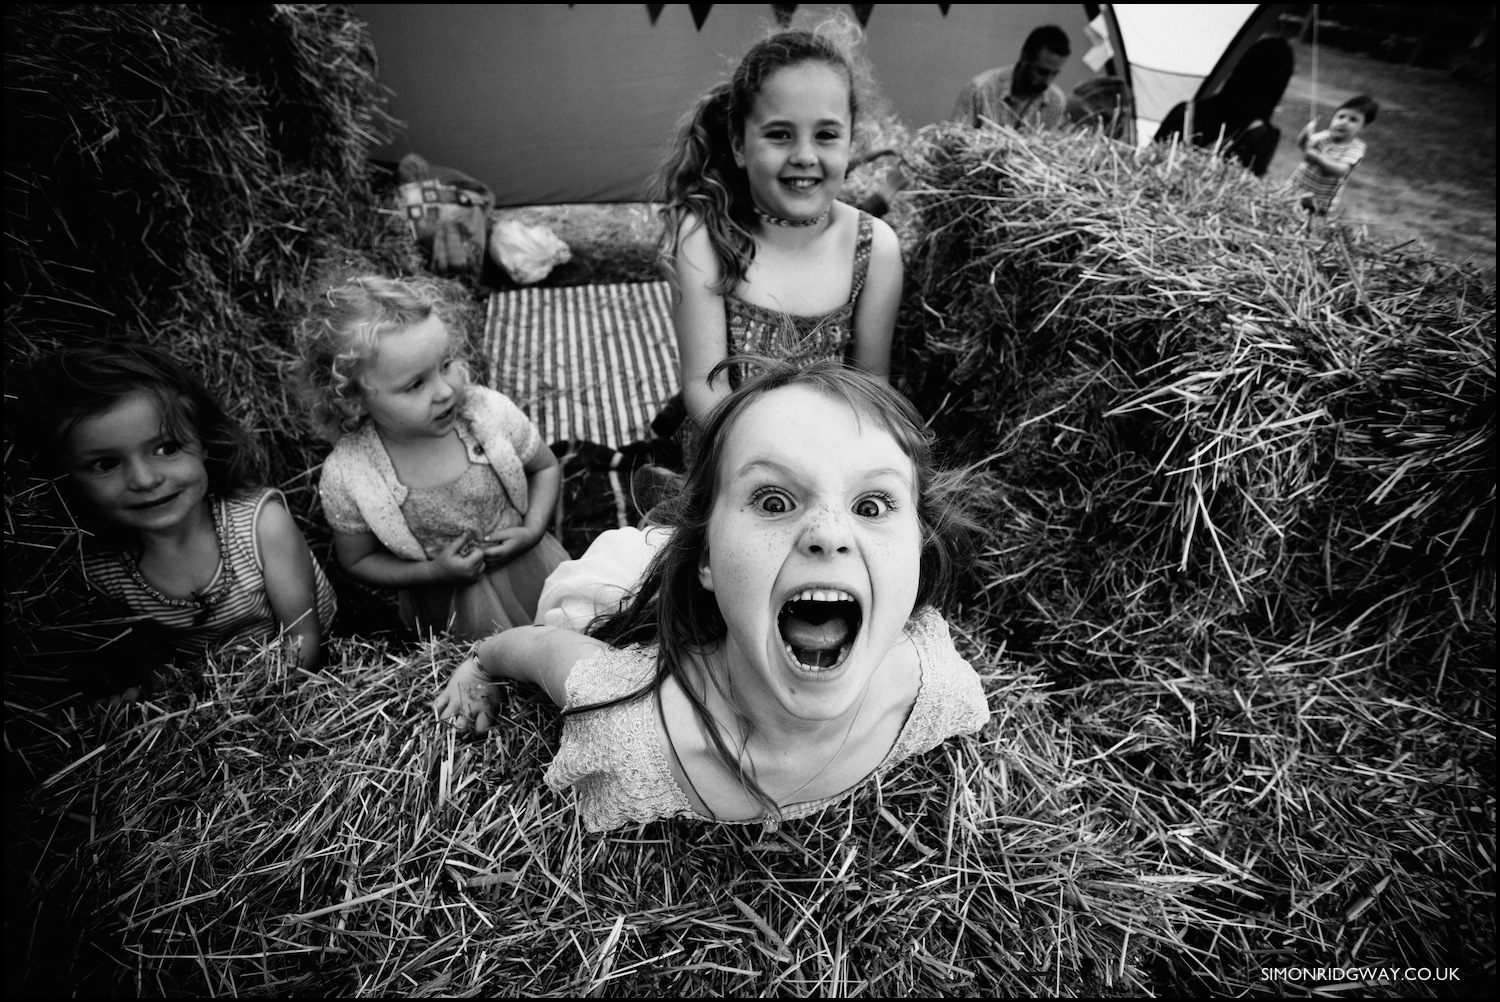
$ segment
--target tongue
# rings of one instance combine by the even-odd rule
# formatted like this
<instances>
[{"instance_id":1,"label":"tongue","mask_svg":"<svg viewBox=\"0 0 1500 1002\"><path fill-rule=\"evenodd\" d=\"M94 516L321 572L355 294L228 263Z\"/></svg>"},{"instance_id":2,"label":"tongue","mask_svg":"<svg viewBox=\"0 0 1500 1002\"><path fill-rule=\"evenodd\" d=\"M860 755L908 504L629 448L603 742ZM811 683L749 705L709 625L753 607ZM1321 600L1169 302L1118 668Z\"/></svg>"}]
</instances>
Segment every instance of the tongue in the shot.
<instances>
[{"instance_id":1,"label":"tongue","mask_svg":"<svg viewBox=\"0 0 1500 1002\"><path fill-rule=\"evenodd\" d=\"M809 619L794 615L788 616L783 623L782 632L785 640L795 649L813 651L836 650L846 642L850 632L849 624L843 616L830 612L826 619Z\"/></svg>"}]
</instances>

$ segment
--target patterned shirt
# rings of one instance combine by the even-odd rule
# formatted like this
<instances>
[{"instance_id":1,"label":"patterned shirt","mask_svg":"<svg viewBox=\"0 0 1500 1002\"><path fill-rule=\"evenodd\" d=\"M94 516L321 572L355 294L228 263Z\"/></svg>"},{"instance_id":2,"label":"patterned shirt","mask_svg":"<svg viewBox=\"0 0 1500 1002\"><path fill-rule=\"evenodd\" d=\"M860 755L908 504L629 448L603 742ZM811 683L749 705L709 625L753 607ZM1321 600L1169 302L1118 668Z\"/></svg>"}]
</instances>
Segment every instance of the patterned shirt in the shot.
<instances>
[{"instance_id":1,"label":"patterned shirt","mask_svg":"<svg viewBox=\"0 0 1500 1002\"><path fill-rule=\"evenodd\" d=\"M1013 95L1011 91L1014 67L1003 67L989 70L974 77L961 92L951 118L955 122L977 128L987 124L1017 128L1063 128L1067 123L1067 97L1056 84L1050 84L1040 93L1027 97Z\"/></svg>"}]
</instances>

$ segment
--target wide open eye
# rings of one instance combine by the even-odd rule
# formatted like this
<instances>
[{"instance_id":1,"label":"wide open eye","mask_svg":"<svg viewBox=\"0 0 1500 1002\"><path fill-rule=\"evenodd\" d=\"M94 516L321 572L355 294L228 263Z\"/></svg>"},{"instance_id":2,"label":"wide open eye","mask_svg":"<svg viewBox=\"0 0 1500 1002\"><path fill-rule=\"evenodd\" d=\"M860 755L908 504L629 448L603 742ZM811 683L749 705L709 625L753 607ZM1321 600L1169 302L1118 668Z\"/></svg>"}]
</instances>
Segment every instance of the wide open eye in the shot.
<instances>
[{"instance_id":1,"label":"wide open eye","mask_svg":"<svg viewBox=\"0 0 1500 1002\"><path fill-rule=\"evenodd\" d=\"M785 514L794 508L795 504L788 494L779 488L767 487L757 490L751 499L752 504L758 509L768 514Z\"/></svg>"},{"instance_id":2,"label":"wide open eye","mask_svg":"<svg viewBox=\"0 0 1500 1002\"><path fill-rule=\"evenodd\" d=\"M894 499L889 495L882 492L876 492L862 497L854 503L853 510L859 516L871 519L882 517L895 509Z\"/></svg>"}]
</instances>

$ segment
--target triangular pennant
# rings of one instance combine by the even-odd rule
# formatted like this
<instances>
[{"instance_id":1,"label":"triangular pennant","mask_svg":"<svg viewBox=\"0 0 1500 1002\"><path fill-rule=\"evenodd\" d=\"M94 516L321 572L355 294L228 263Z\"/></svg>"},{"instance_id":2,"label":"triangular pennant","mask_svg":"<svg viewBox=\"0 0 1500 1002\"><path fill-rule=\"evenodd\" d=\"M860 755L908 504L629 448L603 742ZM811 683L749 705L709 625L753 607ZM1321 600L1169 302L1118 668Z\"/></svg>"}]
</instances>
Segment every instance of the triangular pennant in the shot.
<instances>
[{"instance_id":1,"label":"triangular pennant","mask_svg":"<svg viewBox=\"0 0 1500 1002\"><path fill-rule=\"evenodd\" d=\"M665 5L663 4L645 4L651 24L655 26L662 11Z\"/></svg>"},{"instance_id":2,"label":"triangular pennant","mask_svg":"<svg viewBox=\"0 0 1500 1002\"><path fill-rule=\"evenodd\" d=\"M790 26L798 4L771 4L776 22L779 27L785 28Z\"/></svg>"},{"instance_id":3,"label":"triangular pennant","mask_svg":"<svg viewBox=\"0 0 1500 1002\"><path fill-rule=\"evenodd\" d=\"M850 4L861 27L866 27L873 9L874 4Z\"/></svg>"},{"instance_id":4,"label":"triangular pennant","mask_svg":"<svg viewBox=\"0 0 1500 1002\"><path fill-rule=\"evenodd\" d=\"M696 30L700 31L707 18L709 12L714 4L689 4Z\"/></svg>"},{"instance_id":5,"label":"triangular pennant","mask_svg":"<svg viewBox=\"0 0 1500 1002\"><path fill-rule=\"evenodd\" d=\"M952 4L937 4L940 10L941 16L946 17L947 14Z\"/></svg>"}]
</instances>

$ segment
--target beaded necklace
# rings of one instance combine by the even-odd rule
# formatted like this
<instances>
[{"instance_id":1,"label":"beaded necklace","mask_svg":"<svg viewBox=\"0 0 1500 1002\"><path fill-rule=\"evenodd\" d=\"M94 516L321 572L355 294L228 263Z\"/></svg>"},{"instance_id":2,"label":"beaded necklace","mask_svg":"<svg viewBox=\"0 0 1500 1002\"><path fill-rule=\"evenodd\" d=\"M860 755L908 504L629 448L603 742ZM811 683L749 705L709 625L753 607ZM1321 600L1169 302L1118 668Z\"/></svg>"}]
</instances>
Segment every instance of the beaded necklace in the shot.
<instances>
[{"instance_id":1,"label":"beaded necklace","mask_svg":"<svg viewBox=\"0 0 1500 1002\"><path fill-rule=\"evenodd\" d=\"M756 206L754 210L757 216L765 222L778 226L792 228L798 228L815 226L826 220L831 212L832 206L831 204L817 216L803 220L791 220L769 214Z\"/></svg>"}]
</instances>

